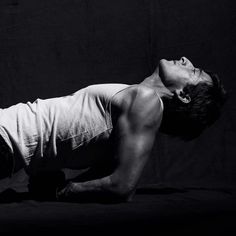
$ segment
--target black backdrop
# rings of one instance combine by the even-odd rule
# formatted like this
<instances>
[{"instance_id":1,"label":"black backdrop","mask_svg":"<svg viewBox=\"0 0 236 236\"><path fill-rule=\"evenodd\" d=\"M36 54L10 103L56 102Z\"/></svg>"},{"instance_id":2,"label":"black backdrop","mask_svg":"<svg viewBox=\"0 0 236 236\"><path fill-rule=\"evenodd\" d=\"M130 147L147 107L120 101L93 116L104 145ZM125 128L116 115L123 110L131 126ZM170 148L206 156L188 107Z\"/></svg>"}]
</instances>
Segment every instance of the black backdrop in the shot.
<instances>
[{"instance_id":1,"label":"black backdrop","mask_svg":"<svg viewBox=\"0 0 236 236\"><path fill-rule=\"evenodd\" d=\"M138 83L152 72L160 58L176 59L184 55L198 66L214 70L219 74L229 93L230 97L221 118L197 139L188 143L159 134L150 160L145 169L141 184L148 184L157 183L166 186L209 187L213 188L217 187L230 188L235 186L236 176L235 118L236 114L235 97L235 61L233 55L235 50L236 20L236 11L233 5L234 1L210 0L121 0L117 1L105 0L33 0L0 0L0 95L1 107L4 108L19 102L33 101L37 98L46 98L66 95L85 86L96 83L118 82L131 84Z\"/></svg>"}]
</instances>

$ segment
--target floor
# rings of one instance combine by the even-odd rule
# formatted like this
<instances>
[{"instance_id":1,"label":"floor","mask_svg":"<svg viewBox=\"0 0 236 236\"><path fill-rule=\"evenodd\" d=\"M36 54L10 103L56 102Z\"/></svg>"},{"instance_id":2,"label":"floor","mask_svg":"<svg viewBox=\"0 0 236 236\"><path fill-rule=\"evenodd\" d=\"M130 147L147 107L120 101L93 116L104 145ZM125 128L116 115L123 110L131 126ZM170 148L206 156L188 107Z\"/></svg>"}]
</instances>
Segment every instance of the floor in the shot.
<instances>
[{"instance_id":1,"label":"floor","mask_svg":"<svg viewBox=\"0 0 236 236\"><path fill-rule=\"evenodd\" d=\"M84 235L90 235L96 233L104 235L121 235L143 233L146 235L171 235L178 232L182 235L236 235L236 195L234 191L221 191L201 189L178 189L149 187L139 189L132 202L126 203L110 203L108 204L96 202L67 202L45 201L37 201L30 198L27 192L16 192L10 189L3 192L0 196L0 233L9 233L18 232L26 234L37 235L56 233L80 233Z\"/></svg>"}]
</instances>

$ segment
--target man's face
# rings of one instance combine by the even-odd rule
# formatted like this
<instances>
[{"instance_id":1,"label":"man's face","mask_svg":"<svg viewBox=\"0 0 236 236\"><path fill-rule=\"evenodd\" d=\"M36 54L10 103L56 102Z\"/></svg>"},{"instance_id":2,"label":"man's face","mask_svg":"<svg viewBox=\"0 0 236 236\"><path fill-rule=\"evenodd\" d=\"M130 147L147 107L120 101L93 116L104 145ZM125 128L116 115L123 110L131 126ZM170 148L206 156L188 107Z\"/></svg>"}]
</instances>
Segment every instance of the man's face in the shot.
<instances>
[{"instance_id":1,"label":"man's face","mask_svg":"<svg viewBox=\"0 0 236 236\"><path fill-rule=\"evenodd\" d=\"M196 85L200 82L205 82L211 84L212 82L211 77L206 73L202 70L198 68L195 68L191 62L185 57L181 57L180 60L173 60L169 61L164 59L160 60L159 65L159 74L164 85L172 91L176 89L182 89L188 84Z\"/></svg>"}]
</instances>

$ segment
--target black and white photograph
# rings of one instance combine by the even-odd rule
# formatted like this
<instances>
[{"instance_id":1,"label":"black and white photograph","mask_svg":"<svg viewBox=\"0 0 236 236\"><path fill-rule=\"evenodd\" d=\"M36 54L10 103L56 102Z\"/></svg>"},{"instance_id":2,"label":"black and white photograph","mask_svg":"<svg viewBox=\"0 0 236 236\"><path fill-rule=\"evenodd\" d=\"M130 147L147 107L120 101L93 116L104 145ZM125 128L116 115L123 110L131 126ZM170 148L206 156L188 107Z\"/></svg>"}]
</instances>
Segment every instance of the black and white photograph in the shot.
<instances>
[{"instance_id":1,"label":"black and white photograph","mask_svg":"<svg viewBox=\"0 0 236 236\"><path fill-rule=\"evenodd\" d=\"M236 235L236 229L236 38L236 3L231 0L38 0L0 0L0 234L6 235L15 233L25 235L162 235Z\"/></svg>"}]
</instances>

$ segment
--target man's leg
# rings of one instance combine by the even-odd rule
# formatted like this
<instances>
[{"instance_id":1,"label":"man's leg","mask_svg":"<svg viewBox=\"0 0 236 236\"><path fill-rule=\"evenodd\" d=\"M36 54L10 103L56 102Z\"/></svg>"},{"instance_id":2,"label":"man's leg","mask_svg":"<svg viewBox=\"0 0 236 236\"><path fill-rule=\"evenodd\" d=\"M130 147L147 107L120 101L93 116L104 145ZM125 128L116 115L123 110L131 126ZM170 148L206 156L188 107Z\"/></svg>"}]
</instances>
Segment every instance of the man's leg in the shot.
<instances>
[{"instance_id":1,"label":"man's leg","mask_svg":"<svg viewBox=\"0 0 236 236\"><path fill-rule=\"evenodd\" d=\"M61 187L65 185L65 176L64 172L59 170L60 171L43 171L37 173L37 174L29 176L29 182L28 186L29 192L31 195L33 199L40 200L56 200L56 192L58 188L63 188Z\"/></svg>"},{"instance_id":2,"label":"man's leg","mask_svg":"<svg viewBox=\"0 0 236 236\"><path fill-rule=\"evenodd\" d=\"M14 171L14 158L9 146L7 144L4 139L0 136L0 179L7 178L7 177L11 177Z\"/></svg>"}]
</instances>

